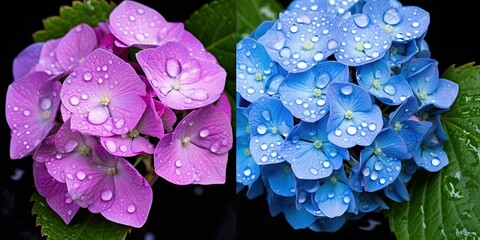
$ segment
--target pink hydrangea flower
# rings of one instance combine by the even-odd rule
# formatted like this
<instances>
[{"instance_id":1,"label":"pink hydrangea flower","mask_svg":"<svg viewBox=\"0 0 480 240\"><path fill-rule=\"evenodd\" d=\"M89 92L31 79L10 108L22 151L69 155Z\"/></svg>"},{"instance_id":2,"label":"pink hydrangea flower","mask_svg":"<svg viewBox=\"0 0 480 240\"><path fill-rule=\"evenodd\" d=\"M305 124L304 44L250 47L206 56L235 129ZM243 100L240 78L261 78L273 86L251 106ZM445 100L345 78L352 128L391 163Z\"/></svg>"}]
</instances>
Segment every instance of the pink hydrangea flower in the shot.
<instances>
[{"instance_id":1,"label":"pink hydrangea flower","mask_svg":"<svg viewBox=\"0 0 480 240\"><path fill-rule=\"evenodd\" d=\"M153 47L162 45L170 41L179 41L184 31L183 23L171 23L166 21L160 13L153 9L137 2L133 1L122 1L111 13L109 17L109 26L111 33L119 40L115 43L119 46L127 47L134 46L143 48L148 47Z\"/></svg>"},{"instance_id":2,"label":"pink hydrangea flower","mask_svg":"<svg viewBox=\"0 0 480 240\"><path fill-rule=\"evenodd\" d=\"M97 46L97 40L95 32L93 28L86 24L79 24L73 28L62 38L60 40L56 49L56 54L57 60L59 64L63 71L67 72L75 66L82 62Z\"/></svg>"},{"instance_id":3,"label":"pink hydrangea flower","mask_svg":"<svg viewBox=\"0 0 480 240\"><path fill-rule=\"evenodd\" d=\"M179 110L193 109L205 106L212 103L218 99L223 91L225 85L226 73L224 69L219 65L208 60L196 58L190 55L189 51L180 43L170 42L162 46L152 49L143 50L137 53L137 59L159 99L168 107Z\"/></svg>"},{"instance_id":4,"label":"pink hydrangea flower","mask_svg":"<svg viewBox=\"0 0 480 240\"><path fill-rule=\"evenodd\" d=\"M67 110L72 113L71 120L71 128L90 135L105 136L111 136L115 134L126 134L136 126L145 109L146 105L142 97L146 95L145 85L140 79L133 68L115 55L103 49L95 49L67 78L63 86L61 93L62 102Z\"/></svg>"},{"instance_id":5,"label":"pink hydrangea flower","mask_svg":"<svg viewBox=\"0 0 480 240\"><path fill-rule=\"evenodd\" d=\"M5 114L7 122L11 130L10 157L13 159L20 159L30 154L38 147L42 140L48 136L55 124L55 119L60 100L59 95L61 84L55 80L49 80L49 75L44 72L34 72L13 82L9 87L7 91L6 102L6 110Z\"/></svg>"},{"instance_id":6,"label":"pink hydrangea flower","mask_svg":"<svg viewBox=\"0 0 480 240\"><path fill-rule=\"evenodd\" d=\"M231 125L229 120L225 113L219 108L210 105L203 108L191 111L177 126L173 133L166 134L158 144L155 150L154 161L155 170L158 175L175 184L183 185L190 184L216 184L225 182L226 168L228 156L228 152L232 147L233 142Z\"/></svg>"}]
</instances>

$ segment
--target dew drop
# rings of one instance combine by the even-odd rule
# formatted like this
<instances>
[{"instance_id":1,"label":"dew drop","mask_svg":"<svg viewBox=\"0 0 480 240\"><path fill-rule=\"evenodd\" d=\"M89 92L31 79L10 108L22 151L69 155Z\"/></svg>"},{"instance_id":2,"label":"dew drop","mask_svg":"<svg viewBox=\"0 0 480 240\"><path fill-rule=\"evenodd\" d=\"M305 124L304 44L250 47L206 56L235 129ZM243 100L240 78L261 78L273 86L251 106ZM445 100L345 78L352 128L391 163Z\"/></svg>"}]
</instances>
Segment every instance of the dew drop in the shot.
<instances>
[{"instance_id":1,"label":"dew drop","mask_svg":"<svg viewBox=\"0 0 480 240\"><path fill-rule=\"evenodd\" d=\"M176 168L177 167L181 167L182 165L182 161L180 160L176 160L175 163Z\"/></svg>"},{"instance_id":2,"label":"dew drop","mask_svg":"<svg viewBox=\"0 0 480 240\"><path fill-rule=\"evenodd\" d=\"M435 158L431 160L431 164L434 166L439 166L440 164L440 160L436 158Z\"/></svg>"},{"instance_id":3,"label":"dew drop","mask_svg":"<svg viewBox=\"0 0 480 240\"><path fill-rule=\"evenodd\" d=\"M86 81L90 81L93 77L91 73L89 72L85 72L83 76L83 79Z\"/></svg>"},{"instance_id":4,"label":"dew drop","mask_svg":"<svg viewBox=\"0 0 480 240\"><path fill-rule=\"evenodd\" d=\"M317 101L317 105L320 106L324 106L326 102L324 99L320 99Z\"/></svg>"},{"instance_id":5,"label":"dew drop","mask_svg":"<svg viewBox=\"0 0 480 240\"><path fill-rule=\"evenodd\" d=\"M281 49L280 52L280 56L284 58L290 58L291 54L291 52L290 48L286 47L285 47Z\"/></svg>"},{"instance_id":6,"label":"dew drop","mask_svg":"<svg viewBox=\"0 0 480 240\"><path fill-rule=\"evenodd\" d=\"M119 120L115 122L115 127L118 129L122 128L124 126L125 120L123 118L119 119Z\"/></svg>"},{"instance_id":7,"label":"dew drop","mask_svg":"<svg viewBox=\"0 0 480 240\"><path fill-rule=\"evenodd\" d=\"M317 175L318 174L318 170L314 168L310 168L310 173L314 175Z\"/></svg>"},{"instance_id":8,"label":"dew drop","mask_svg":"<svg viewBox=\"0 0 480 240\"><path fill-rule=\"evenodd\" d=\"M267 129L267 127L263 124L261 124L257 126L257 130L256 128L258 134L262 135L266 133Z\"/></svg>"},{"instance_id":9,"label":"dew drop","mask_svg":"<svg viewBox=\"0 0 480 240\"><path fill-rule=\"evenodd\" d=\"M372 123L372 124L369 125L368 128L370 131L375 131L377 127L376 125Z\"/></svg>"},{"instance_id":10,"label":"dew drop","mask_svg":"<svg viewBox=\"0 0 480 240\"><path fill-rule=\"evenodd\" d=\"M330 166L330 162L328 161L324 161L322 165L324 166L322 167L329 168Z\"/></svg>"},{"instance_id":11,"label":"dew drop","mask_svg":"<svg viewBox=\"0 0 480 240\"><path fill-rule=\"evenodd\" d=\"M117 146L115 142L116 141L110 140L106 140L105 143L106 147L109 152L116 152L117 150Z\"/></svg>"},{"instance_id":12,"label":"dew drop","mask_svg":"<svg viewBox=\"0 0 480 240\"><path fill-rule=\"evenodd\" d=\"M75 97L71 97L69 101L70 101L70 102L73 106L77 106L79 104L80 100L79 98Z\"/></svg>"},{"instance_id":13,"label":"dew drop","mask_svg":"<svg viewBox=\"0 0 480 240\"><path fill-rule=\"evenodd\" d=\"M401 20L401 15L397 9L395 8L391 8L384 13L383 18L384 22L391 25L395 25L399 23Z\"/></svg>"},{"instance_id":14,"label":"dew drop","mask_svg":"<svg viewBox=\"0 0 480 240\"><path fill-rule=\"evenodd\" d=\"M219 148L219 144L217 143L213 143L210 148L210 151L214 153L218 152Z\"/></svg>"},{"instance_id":15,"label":"dew drop","mask_svg":"<svg viewBox=\"0 0 480 240\"><path fill-rule=\"evenodd\" d=\"M380 181L380 185L381 183L382 185L386 183L386 179L384 178L380 178L379 183Z\"/></svg>"},{"instance_id":16,"label":"dew drop","mask_svg":"<svg viewBox=\"0 0 480 240\"><path fill-rule=\"evenodd\" d=\"M416 28L419 27L419 22L416 21L412 23L412 27Z\"/></svg>"},{"instance_id":17,"label":"dew drop","mask_svg":"<svg viewBox=\"0 0 480 240\"><path fill-rule=\"evenodd\" d=\"M28 110L24 110L23 114L25 115L23 116L30 116L31 112Z\"/></svg>"},{"instance_id":18,"label":"dew drop","mask_svg":"<svg viewBox=\"0 0 480 240\"><path fill-rule=\"evenodd\" d=\"M270 121L271 120L271 116L269 111L268 110L264 110L263 112L262 110L262 114L263 118L267 121Z\"/></svg>"},{"instance_id":19,"label":"dew drop","mask_svg":"<svg viewBox=\"0 0 480 240\"><path fill-rule=\"evenodd\" d=\"M340 136L342 135L342 131L340 129L336 129L338 130L335 130L334 134L339 137Z\"/></svg>"},{"instance_id":20,"label":"dew drop","mask_svg":"<svg viewBox=\"0 0 480 240\"><path fill-rule=\"evenodd\" d=\"M251 175L252 171L249 167L246 167L243 172L244 176L249 177Z\"/></svg>"},{"instance_id":21,"label":"dew drop","mask_svg":"<svg viewBox=\"0 0 480 240\"><path fill-rule=\"evenodd\" d=\"M127 212L132 213L134 213L136 210L136 206L134 204L130 204L127 208Z\"/></svg>"},{"instance_id":22,"label":"dew drop","mask_svg":"<svg viewBox=\"0 0 480 240\"><path fill-rule=\"evenodd\" d=\"M48 98L42 98L40 101L40 107L42 110L46 110L50 108L52 104L52 101ZM18 111L18 108L17 109Z\"/></svg>"},{"instance_id":23,"label":"dew drop","mask_svg":"<svg viewBox=\"0 0 480 240\"><path fill-rule=\"evenodd\" d=\"M319 61L323 60L324 56L323 52L319 52L321 51L315 53L313 58L314 58L315 61Z\"/></svg>"},{"instance_id":24,"label":"dew drop","mask_svg":"<svg viewBox=\"0 0 480 240\"><path fill-rule=\"evenodd\" d=\"M113 196L113 194L112 190L108 189L106 189L101 192L101 196L102 200L107 201L111 200Z\"/></svg>"},{"instance_id":25,"label":"dew drop","mask_svg":"<svg viewBox=\"0 0 480 240\"><path fill-rule=\"evenodd\" d=\"M74 139L70 139L65 143L64 147L64 151L68 153L72 151L77 147L78 143L78 141Z\"/></svg>"},{"instance_id":26,"label":"dew drop","mask_svg":"<svg viewBox=\"0 0 480 240\"><path fill-rule=\"evenodd\" d=\"M292 33L296 33L298 31L298 27L294 25L290 27L290 30Z\"/></svg>"},{"instance_id":27,"label":"dew drop","mask_svg":"<svg viewBox=\"0 0 480 240\"><path fill-rule=\"evenodd\" d=\"M297 67L300 69L306 69L308 66L306 62L305 61L301 61L297 63Z\"/></svg>"},{"instance_id":28,"label":"dew drop","mask_svg":"<svg viewBox=\"0 0 480 240\"><path fill-rule=\"evenodd\" d=\"M384 91L388 94L390 95L394 95L396 91L395 87L393 85L387 84L389 85L384 86Z\"/></svg>"},{"instance_id":29,"label":"dew drop","mask_svg":"<svg viewBox=\"0 0 480 240\"><path fill-rule=\"evenodd\" d=\"M347 204L350 203L351 199L349 196L345 196L343 199L343 202Z\"/></svg>"},{"instance_id":30,"label":"dew drop","mask_svg":"<svg viewBox=\"0 0 480 240\"><path fill-rule=\"evenodd\" d=\"M355 126L351 126L347 127L347 133L350 135L355 135L357 132L357 130Z\"/></svg>"},{"instance_id":31,"label":"dew drop","mask_svg":"<svg viewBox=\"0 0 480 240\"><path fill-rule=\"evenodd\" d=\"M82 94L81 97L83 100L87 100L88 98L89 97L85 94Z\"/></svg>"},{"instance_id":32,"label":"dew drop","mask_svg":"<svg viewBox=\"0 0 480 240\"><path fill-rule=\"evenodd\" d=\"M209 134L209 130L206 128L204 128L200 130L199 133L200 137L204 138L208 136Z\"/></svg>"},{"instance_id":33,"label":"dew drop","mask_svg":"<svg viewBox=\"0 0 480 240\"><path fill-rule=\"evenodd\" d=\"M85 172L81 171L78 171L76 174L77 179L81 181L85 179L86 177L86 176Z\"/></svg>"},{"instance_id":34,"label":"dew drop","mask_svg":"<svg viewBox=\"0 0 480 240\"><path fill-rule=\"evenodd\" d=\"M354 20L354 22L358 27L362 28L367 27L370 21L369 17L365 14L358 14L360 15L356 15L353 20Z\"/></svg>"},{"instance_id":35,"label":"dew drop","mask_svg":"<svg viewBox=\"0 0 480 240\"><path fill-rule=\"evenodd\" d=\"M262 161L260 162L267 162L268 158L265 154L264 156L262 156L260 160Z\"/></svg>"},{"instance_id":36,"label":"dew drop","mask_svg":"<svg viewBox=\"0 0 480 240\"><path fill-rule=\"evenodd\" d=\"M365 176L365 177L370 175L370 170L367 166L366 168L364 168L362 172L363 176Z\"/></svg>"},{"instance_id":37,"label":"dew drop","mask_svg":"<svg viewBox=\"0 0 480 240\"><path fill-rule=\"evenodd\" d=\"M380 161L376 161L374 165L375 170L380 171L383 167L383 165Z\"/></svg>"},{"instance_id":38,"label":"dew drop","mask_svg":"<svg viewBox=\"0 0 480 240\"><path fill-rule=\"evenodd\" d=\"M109 111L107 107L105 106L97 106L93 108L92 108L88 114L87 120L91 123L94 124L98 125L104 123L109 117Z\"/></svg>"},{"instance_id":39,"label":"dew drop","mask_svg":"<svg viewBox=\"0 0 480 240\"><path fill-rule=\"evenodd\" d=\"M178 76L181 71L181 66L178 60L172 58L168 58L170 59L167 59L165 65L167 73L169 76L174 77Z\"/></svg>"},{"instance_id":40,"label":"dew drop","mask_svg":"<svg viewBox=\"0 0 480 240\"><path fill-rule=\"evenodd\" d=\"M370 178L372 181L376 181L374 180L378 179L378 172L375 171L371 174Z\"/></svg>"},{"instance_id":41,"label":"dew drop","mask_svg":"<svg viewBox=\"0 0 480 240\"><path fill-rule=\"evenodd\" d=\"M327 47L329 50L333 50L337 48L338 46L338 44L336 40L332 39L327 42Z\"/></svg>"},{"instance_id":42,"label":"dew drop","mask_svg":"<svg viewBox=\"0 0 480 240\"><path fill-rule=\"evenodd\" d=\"M353 87L349 85L348 85L346 86L345 86L340 89L343 94L346 95L350 95L353 91Z\"/></svg>"}]
</instances>

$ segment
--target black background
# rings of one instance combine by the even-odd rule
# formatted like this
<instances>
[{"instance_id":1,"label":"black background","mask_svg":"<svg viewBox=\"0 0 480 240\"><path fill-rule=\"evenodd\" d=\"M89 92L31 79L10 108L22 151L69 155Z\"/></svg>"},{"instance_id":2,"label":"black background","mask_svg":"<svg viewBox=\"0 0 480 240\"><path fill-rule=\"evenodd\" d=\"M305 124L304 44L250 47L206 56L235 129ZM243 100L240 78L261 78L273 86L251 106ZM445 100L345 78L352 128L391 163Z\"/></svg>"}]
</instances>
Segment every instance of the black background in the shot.
<instances>
[{"instance_id":1,"label":"black background","mask_svg":"<svg viewBox=\"0 0 480 240\"><path fill-rule=\"evenodd\" d=\"M371 232L362 231L357 227L369 225L365 219L349 223L336 234L317 233L307 230L293 231L282 215L271 219L264 195L252 201L246 199L244 192L235 196L234 163L230 160L226 185L216 185L200 188L193 186L176 186L160 179L154 186L154 202L147 222L144 228L134 230L126 239L144 239L145 232L153 234L158 239L170 239L169 235L176 239L184 239L190 236L196 239L233 239L236 233L238 239L365 239L394 239L388 227L388 223L379 213L367 217L383 223ZM403 0L402 3L407 6L412 5L421 7L430 13L431 21L426 37L434 59L438 60L440 73L453 64L458 66L471 62L480 62L480 54L479 39L475 36L478 32L478 8L472 6L472 2L464 0L442 2L431 0L418 1L412 0ZM0 162L0 233L3 239L40 239L40 229L35 226L35 219L31 215L31 206L30 197L34 189L31 168L32 160L28 158L13 161L8 158L9 130L2 110L1 122L2 128L2 148ZM1 57L1 96L5 96L7 87L12 81L11 65L14 57L24 48L33 42L30 34L42 28L41 20L49 16L57 15L59 6L72 4L70 0L26 1L9 1L9 5L1 15L2 34ZM138 1L156 9L169 21L184 21L195 10L204 4L208 0L140 0ZM16 168L24 171L23 177L19 181L12 180ZM285 7L291 1L281 1ZM193 192L203 190L203 194L198 195ZM4 97L0 97L4 107Z\"/></svg>"},{"instance_id":2,"label":"black background","mask_svg":"<svg viewBox=\"0 0 480 240\"><path fill-rule=\"evenodd\" d=\"M126 239L164 239L172 235L176 239L185 239L189 236L194 236L198 239L235 239L235 199L234 154L231 154L228 169L228 179L226 185L196 186L177 186L159 178L153 187L154 199L148 220L143 229L135 229L128 235ZM2 129L2 148L0 162L0 232L2 239L42 239L40 235L40 228L35 226L35 218L31 214L31 206L30 197L34 190L32 171L32 158L27 158L10 161L8 147L10 139L8 126L2 109L1 125ZM14 57L22 50L34 41L31 36L35 31L42 29L42 19L49 16L58 15L60 5L71 5L72 0L24 1L9 1L9 5L1 15L3 43L0 47L2 53L1 70L1 91L2 107L6 105L4 101L7 87L13 80L11 67ZM184 0L139 0L137 1L157 10L170 22L183 22L196 10L212 0L196 0L192 1ZM11 178L18 169L24 172L22 178L16 181ZM115 0L117 4L121 1Z\"/></svg>"},{"instance_id":3,"label":"black background","mask_svg":"<svg viewBox=\"0 0 480 240\"><path fill-rule=\"evenodd\" d=\"M457 66L472 62L480 63L480 39L474 35L479 33L477 27L480 22L478 10L473 7L470 2L463 0L441 2L432 0L417 1L413 0L399 0L405 6L419 6L430 13L430 25L425 39L429 44L433 59L439 60L439 70L441 74L453 64ZM362 219L348 223L339 231L334 234L328 233L319 233L308 230L292 230L282 213L273 219L270 215L264 194L255 200L248 200L245 196L245 189L237 197L237 239L243 239L330 239L380 239L385 240L396 239L390 231L387 220L382 215L377 213L368 215ZM364 231L359 228L369 226L367 219L371 219L382 223L372 231ZM285 8L291 1L286 0L280 1Z\"/></svg>"}]
</instances>

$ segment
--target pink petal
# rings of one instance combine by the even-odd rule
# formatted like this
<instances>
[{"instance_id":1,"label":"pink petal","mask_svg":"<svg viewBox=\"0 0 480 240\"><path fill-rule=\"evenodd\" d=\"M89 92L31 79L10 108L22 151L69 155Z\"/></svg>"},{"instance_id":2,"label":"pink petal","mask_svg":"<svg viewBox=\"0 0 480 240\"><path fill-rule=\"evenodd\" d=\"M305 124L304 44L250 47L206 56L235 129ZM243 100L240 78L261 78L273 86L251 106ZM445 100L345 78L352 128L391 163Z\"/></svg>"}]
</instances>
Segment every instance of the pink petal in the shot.
<instances>
[{"instance_id":1,"label":"pink petal","mask_svg":"<svg viewBox=\"0 0 480 240\"><path fill-rule=\"evenodd\" d=\"M223 111L224 111L230 121L231 121L232 115L232 111L230 103L228 97L225 92L223 92L220 97L215 104L215 106L219 108Z\"/></svg>"},{"instance_id":2,"label":"pink petal","mask_svg":"<svg viewBox=\"0 0 480 240\"><path fill-rule=\"evenodd\" d=\"M132 129L136 125L144 110L145 104L140 96L146 95L145 88L145 84L141 81L133 68L115 55L103 49L96 49L67 78L62 89L61 94L62 101L68 111L72 112L71 123L72 128L89 135L106 136L126 133Z\"/></svg>"},{"instance_id":3,"label":"pink petal","mask_svg":"<svg viewBox=\"0 0 480 240\"><path fill-rule=\"evenodd\" d=\"M109 209L101 212L102 215L109 220L117 223L139 228L143 226L145 223L149 214L153 198L152 190L149 184L128 161L122 158L121 157L117 164L118 174L114 175L115 181L115 193L113 203Z\"/></svg>"},{"instance_id":4,"label":"pink petal","mask_svg":"<svg viewBox=\"0 0 480 240\"><path fill-rule=\"evenodd\" d=\"M65 106L62 103L60 106L60 110L62 121L65 122L71 118L72 114L71 112L67 110Z\"/></svg>"},{"instance_id":5,"label":"pink petal","mask_svg":"<svg viewBox=\"0 0 480 240\"><path fill-rule=\"evenodd\" d=\"M54 126L56 114L58 110L60 100L58 93L62 85L57 81L48 81L49 75L43 72L35 72L13 82L9 87L7 91L5 116L8 124L11 130L11 134L10 153L11 159L17 159L22 158L31 153L35 150L44 138L46 138Z\"/></svg>"},{"instance_id":6,"label":"pink petal","mask_svg":"<svg viewBox=\"0 0 480 240\"><path fill-rule=\"evenodd\" d=\"M110 30L120 41L125 46L136 46L141 47L158 46L170 41L177 41L181 38L184 28L182 23L170 23L165 20L162 15L155 10L149 7L134 1L122 1L112 12L109 17L109 26Z\"/></svg>"},{"instance_id":7,"label":"pink petal","mask_svg":"<svg viewBox=\"0 0 480 240\"><path fill-rule=\"evenodd\" d=\"M42 42L38 42L30 45L21 51L15 58L13 62L13 73L14 79L18 79L26 75L32 71L33 69L38 63L40 56L44 43Z\"/></svg>"},{"instance_id":8,"label":"pink petal","mask_svg":"<svg viewBox=\"0 0 480 240\"><path fill-rule=\"evenodd\" d=\"M140 79L145 83L146 87L147 95L151 97L155 97L156 95L155 91L153 89L148 80L145 76L141 75L139 75Z\"/></svg>"},{"instance_id":9,"label":"pink petal","mask_svg":"<svg viewBox=\"0 0 480 240\"><path fill-rule=\"evenodd\" d=\"M174 131L173 130L173 126L175 123L177 118L175 114L172 110L161 103L161 102L154 100L155 110L156 108L157 113L160 117L163 123L163 124L165 131L170 132Z\"/></svg>"},{"instance_id":10,"label":"pink petal","mask_svg":"<svg viewBox=\"0 0 480 240\"><path fill-rule=\"evenodd\" d=\"M139 133L155 137L161 139L164 135L164 129L162 120L158 114L158 110L155 109L156 105L153 99L149 97L143 97L147 105L146 109L142 117L138 123L136 128Z\"/></svg>"},{"instance_id":11,"label":"pink petal","mask_svg":"<svg viewBox=\"0 0 480 240\"><path fill-rule=\"evenodd\" d=\"M44 164L39 162L35 161L33 165L33 174L36 188L40 195L46 198L47 203L63 220L68 225L72 219L75 215L79 208L79 206L74 203L67 192L67 188L65 183L60 183L50 176Z\"/></svg>"},{"instance_id":12,"label":"pink petal","mask_svg":"<svg viewBox=\"0 0 480 240\"><path fill-rule=\"evenodd\" d=\"M185 30L183 33L181 40L178 42L181 43L187 49L190 55L191 56L197 58L202 58L212 62L217 63L217 61L215 57L211 54L207 54L207 52L205 48L201 42L191 33L189 31Z\"/></svg>"},{"instance_id":13,"label":"pink petal","mask_svg":"<svg viewBox=\"0 0 480 240\"><path fill-rule=\"evenodd\" d=\"M57 152L55 145L55 137L56 136L52 135L44 139L35 152L32 158L36 161L44 163L46 161L50 158L54 157Z\"/></svg>"},{"instance_id":14,"label":"pink petal","mask_svg":"<svg viewBox=\"0 0 480 240\"><path fill-rule=\"evenodd\" d=\"M60 39L56 51L57 56L57 60L61 67L66 71L70 70L74 66L80 63L93 51L97 44L97 40L95 32L93 28L88 25L83 23L76 26L69 31L64 37Z\"/></svg>"},{"instance_id":15,"label":"pink petal","mask_svg":"<svg viewBox=\"0 0 480 240\"><path fill-rule=\"evenodd\" d=\"M92 159L86 158L79 158L69 164L65 169L66 183L68 192L73 200L81 207L88 207L90 211L95 213L103 211L109 208L113 202L113 196L115 189L113 176L108 174L110 168L115 166L104 165L101 161L97 162Z\"/></svg>"},{"instance_id":16,"label":"pink petal","mask_svg":"<svg viewBox=\"0 0 480 240\"><path fill-rule=\"evenodd\" d=\"M198 147L191 143L186 148L182 144L182 140L174 137L174 134L167 134L159 143L155 149L154 164L156 173L161 177L172 183L180 185L195 184L216 184L225 182L226 168L228 157L228 153L222 154L215 154L208 150Z\"/></svg>"},{"instance_id":17,"label":"pink petal","mask_svg":"<svg viewBox=\"0 0 480 240\"><path fill-rule=\"evenodd\" d=\"M144 153L153 154L154 149L152 144L149 141L149 140L141 136L133 138L128 136L124 137L119 135L117 135L110 137L102 137L101 142L102 146L110 153L116 156L120 156L127 157L135 156ZM143 144L145 146L139 146Z\"/></svg>"},{"instance_id":18,"label":"pink petal","mask_svg":"<svg viewBox=\"0 0 480 240\"><path fill-rule=\"evenodd\" d=\"M140 136L135 138L134 138L132 142L132 151L134 152L141 153L154 154L154 145L151 143L150 143L149 139L148 139L144 137Z\"/></svg>"},{"instance_id":19,"label":"pink petal","mask_svg":"<svg viewBox=\"0 0 480 240\"><path fill-rule=\"evenodd\" d=\"M143 50L137 53L137 59L160 100L167 106L171 108L181 110L199 108L207 105L217 100L222 92L225 84L226 74L225 70L219 65L204 59L198 59L191 57L187 49L179 43L170 42L160 47L159 48Z\"/></svg>"},{"instance_id":20,"label":"pink petal","mask_svg":"<svg viewBox=\"0 0 480 240\"><path fill-rule=\"evenodd\" d=\"M34 71L42 71L47 73L51 75L60 75L64 73L64 71L60 65L57 60L56 51L57 45L59 44L60 40L61 39L54 39L48 41L44 44L40 54L40 57L38 63L34 68Z\"/></svg>"},{"instance_id":21,"label":"pink petal","mask_svg":"<svg viewBox=\"0 0 480 240\"><path fill-rule=\"evenodd\" d=\"M174 132L174 137L180 139L188 135L191 143L197 146L216 154L223 154L227 152L232 148L233 136L230 121L225 113L221 109L211 105L192 111L178 124Z\"/></svg>"}]
</instances>

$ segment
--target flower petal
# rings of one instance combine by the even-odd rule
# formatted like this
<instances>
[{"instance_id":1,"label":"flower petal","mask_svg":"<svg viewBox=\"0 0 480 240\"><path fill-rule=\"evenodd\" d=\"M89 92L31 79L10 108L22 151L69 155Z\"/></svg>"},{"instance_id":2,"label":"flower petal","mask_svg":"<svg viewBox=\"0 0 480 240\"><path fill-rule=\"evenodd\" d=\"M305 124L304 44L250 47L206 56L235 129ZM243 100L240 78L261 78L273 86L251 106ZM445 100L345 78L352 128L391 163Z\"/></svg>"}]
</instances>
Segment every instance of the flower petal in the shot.
<instances>
[{"instance_id":1,"label":"flower petal","mask_svg":"<svg viewBox=\"0 0 480 240\"><path fill-rule=\"evenodd\" d=\"M236 137L236 181L244 185L249 185L256 181L260 175L260 167L255 162L251 154L249 147L249 141L250 143L249 137L246 136Z\"/></svg>"},{"instance_id":2,"label":"flower petal","mask_svg":"<svg viewBox=\"0 0 480 240\"><path fill-rule=\"evenodd\" d=\"M286 197L291 196L295 196L295 178L291 168L288 163L280 163L276 164L265 165L262 169L262 175L267 177L270 186L274 193Z\"/></svg>"},{"instance_id":3,"label":"flower petal","mask_svg":"<svg viewBox=\"0 0 480 240\"><path fill-rule=\"evenodd\" d=\"M323 184L315 194L315 198L318 203L319 208L326 216L330 218L337 217L343 215L346 211L350 203L354 201L354 197L349 187L345 184L341 182L337 182L334 184L328 182Z\"/></svg>"},{"instance_id":4,"label":"flower petal","mask_svg":"<svg viewBox=\"0 0 480 240\"><path fill-rule=\"evenodd\" d=\"M38 42L32 44L28 46L24 49L17 55L13 61L13 72L14 80L18 79L26 75L32 71L35 66L39 61L40 56L44 43L42 42Z\"/></svg>"},{"instance_id":5,"label":"flower petal","mask_svg":"<svg viewBox=\"0 0 480 240\"><path fill-rule=\"evenodd\" d=\"M458 84L448 80L441 78L438 81L437 89L429 95L427 97L423 102L423 103L428 104L432 103L435 107L442 108L448 108L452 105L456 98L458 94L459 88Z\"/></svg>"},{"instance_id":6,"label":"flower petal","mask_svg":"<svg viewBox=\"0 0 480 240\"><path fill-rule=\"evenodd\" d=\"M86 24L82 23L74 27L61 38L56 49L56 54L57 60L59 64L63 70L68 71L74 66L82 62L94 49L97 45L97 40L95 32L93 28Z\"/></svg>"}]
</instances>

